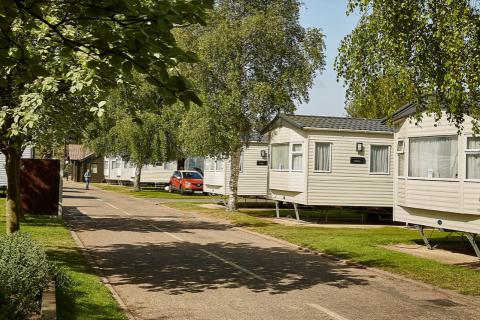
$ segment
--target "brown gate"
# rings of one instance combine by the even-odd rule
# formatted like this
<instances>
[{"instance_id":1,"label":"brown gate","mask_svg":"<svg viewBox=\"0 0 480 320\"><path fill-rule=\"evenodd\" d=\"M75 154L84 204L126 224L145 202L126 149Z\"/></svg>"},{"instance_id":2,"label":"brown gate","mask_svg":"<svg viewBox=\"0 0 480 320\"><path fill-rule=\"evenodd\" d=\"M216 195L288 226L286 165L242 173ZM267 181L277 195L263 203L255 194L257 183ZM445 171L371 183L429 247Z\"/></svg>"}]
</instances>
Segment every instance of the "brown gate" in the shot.
<instances>
[{"instance_id":1,"label":"brown gate","mask_svg":"<svg viewBox=\"0 0 480 320\"><path fill-rule=\"evenodd\" d=\"M60 176L60 164L59 160L29 159L22 159L21 182L21 189L22 205L23 209L26 214L48 215L58 215L59 198Z\"/></svg>"}]
</instances>

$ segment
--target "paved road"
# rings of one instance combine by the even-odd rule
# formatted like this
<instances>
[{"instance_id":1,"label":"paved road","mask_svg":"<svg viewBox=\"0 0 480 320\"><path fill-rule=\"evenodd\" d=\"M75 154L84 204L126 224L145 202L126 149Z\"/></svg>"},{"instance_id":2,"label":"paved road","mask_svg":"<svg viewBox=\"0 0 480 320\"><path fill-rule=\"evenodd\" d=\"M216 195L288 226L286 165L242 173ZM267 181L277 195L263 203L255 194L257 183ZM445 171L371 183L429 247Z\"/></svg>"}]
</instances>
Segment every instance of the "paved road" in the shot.
<instances>
[{"instance_id":1,"label":"paved road","mask_svg":"<svg viewBox=\"0 0 480 320\"><path fill-rule=\"evenodd\" d=\"M476 305L458 295L450 295L363 268L350 266L319 256L301 252L290 246L235 229L230 226L195 214L182 212L116 193L97 190L84 191L72 183L66 183L65 198L66 217L100 267L104 276L108 279L135 317L139 319L275 319L324 319L335 320L388 319L480 319L480 304Z\"/></svg>"}]
</instances>

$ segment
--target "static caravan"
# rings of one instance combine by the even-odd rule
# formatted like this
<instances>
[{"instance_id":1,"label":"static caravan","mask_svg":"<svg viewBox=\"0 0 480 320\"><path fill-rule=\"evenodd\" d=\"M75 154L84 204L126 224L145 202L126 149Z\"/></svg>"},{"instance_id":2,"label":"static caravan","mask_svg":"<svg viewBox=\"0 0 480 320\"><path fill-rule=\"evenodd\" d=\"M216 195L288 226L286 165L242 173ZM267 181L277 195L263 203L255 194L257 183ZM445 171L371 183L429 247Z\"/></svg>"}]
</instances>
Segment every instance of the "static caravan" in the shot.
<instances>
[{"instance_id":1,"label":"static caravan","mask_svg":"<svg viewBox=\"0 0 480 320\"><path fill-rule=\"evenodd\" d=\"M465 232L475 249L476 253L480 258L480 251L475 242L475 235L480 234L480 136L474 136L470 117L466 116L463 133L459 135L456 127L448 121L445 115L439 122L435 122L433 117L425 114L421 122L417 124L408 118L417 112L414 104L408 104L394 114L395 146L396 153L395 174L394 220L404 222L416 226L421 233L427 246L431 248L423 233L423 227L431 227L440 229Z\"/></svg>"},{"instance_id":2,"label":"static caravan","mask_svg":"<svg viewBox=\"0 0 480 320\"><path fill-rule=\"evenodd\" d=\"M203 170L203 166L204 158L187 158L187 159L162 163L155 165L145 165L142 170L141 183L147 183L164 184L168 183L171 176L174 171L184 168L188 170L191 170L195 168ZM104 171L105 181L112 182L129 184L133 182L135 177L135 168L132 163L124 160L120 157L105 157Z\"/></svg>"},{"instance_id":3,"label":"static caravan","mask_svg":"<svg viewBox=\"0 0 480 320\"><path fill-rule=\"evenodd\" d=\"M255 141L251 142L242 150L240 164L240 171L238 185L238 196L253 197L266 197L267 193L268 167L268 143ZM215 194L225 195L229 195L229 188L231 168L230 159L225 160L210 158L206 158L204 169L204 192Z\"/></svg>"},{"instance_id":4,"label":"static caravan","mask_svg":"<svg viewBox=\"0 0 480 320\"><path fill-rule=\"evenodd\" d=\"M270 135L270 167L268 187L269 195L274 201L293 203L296 210L297 204L313 206L374 207L381 208L393 207L393 130L378 120L373 120L339 117L293 115L280 115L270 123L265 130ZM296 212L298 220L298 210Z\"/></svg>"},{"instance_id":5,"label":"static caravan","mask_svg":"<svg viewBox=\"0 0 480 320\"><path fill-rule=\"evenodd\" d=\"M7 187L7 182L8 182L5 168L6 160L4 153L0 153L0 188L4 188ZM27 159L31 159L34 157L33 152L33 148L31 147L26 147L24 151L23 150L22 158Z\"/></svg>"}]
</instances>

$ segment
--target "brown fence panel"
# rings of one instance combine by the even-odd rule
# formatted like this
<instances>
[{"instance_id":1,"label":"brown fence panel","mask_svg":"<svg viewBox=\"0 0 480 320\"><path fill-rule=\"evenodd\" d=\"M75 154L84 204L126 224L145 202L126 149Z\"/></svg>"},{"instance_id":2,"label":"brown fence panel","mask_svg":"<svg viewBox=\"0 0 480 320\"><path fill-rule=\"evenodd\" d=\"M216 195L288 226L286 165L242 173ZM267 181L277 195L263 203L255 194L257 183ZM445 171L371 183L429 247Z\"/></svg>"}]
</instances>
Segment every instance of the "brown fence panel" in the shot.
<instances>
[{"instance_id":1,"label":"brown fence panel","mask_svg":"<svg viewBox=\"0 0 480 320\"><path fill-rule=\"evenodd\" d=\"M60 164L59 160L29 159L22 159L21 182L21 187L22 205L24 212L28 214L47 215L58 215L60 178Z\"/></svg>"}]
</instances>

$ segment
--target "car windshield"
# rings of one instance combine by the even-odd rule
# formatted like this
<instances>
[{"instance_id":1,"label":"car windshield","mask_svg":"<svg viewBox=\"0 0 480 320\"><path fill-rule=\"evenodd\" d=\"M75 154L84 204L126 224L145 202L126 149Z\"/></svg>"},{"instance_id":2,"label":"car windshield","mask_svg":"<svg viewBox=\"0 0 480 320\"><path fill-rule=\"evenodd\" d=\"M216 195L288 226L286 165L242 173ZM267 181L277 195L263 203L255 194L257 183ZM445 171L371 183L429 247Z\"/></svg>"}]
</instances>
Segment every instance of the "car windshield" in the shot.
<instances>
[{"instance_id":1,"label":"car windshield","mask_svg":"<svg viewBox=\"0 0 480 320\"><path fill-rule=\"evenodd\" d=\"M197 172L183 172L183 177L187 179L202 179L202 176Z\"/></svg>"}]
</instances>

